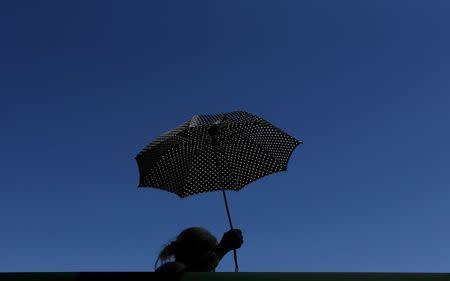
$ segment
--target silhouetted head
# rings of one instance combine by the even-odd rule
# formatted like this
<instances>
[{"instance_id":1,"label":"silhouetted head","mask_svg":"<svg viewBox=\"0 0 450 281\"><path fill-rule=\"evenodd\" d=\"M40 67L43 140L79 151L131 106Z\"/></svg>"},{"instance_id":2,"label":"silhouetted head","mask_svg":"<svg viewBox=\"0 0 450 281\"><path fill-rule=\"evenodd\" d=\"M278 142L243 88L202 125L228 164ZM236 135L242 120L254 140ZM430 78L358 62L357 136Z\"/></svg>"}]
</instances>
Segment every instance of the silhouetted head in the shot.
<instances>
[{"instance_id":1,"label":"silhouetted head","mask_svg":"<svg viewBox=\"0 0 450 281\"><path fill-rule=\"evenodd\" d=\"M218 242L216 238L210 232L203 228L197 227L192 227L186 229L179 234L175 240L165 246L160 253L157 262L160 260L163 262L167 261L170 257L174 257L176 262L184 263L186 271L207 272L214 270L218 262L218 258L215 252L215 249Z\"/></svg>"}]
</instances>

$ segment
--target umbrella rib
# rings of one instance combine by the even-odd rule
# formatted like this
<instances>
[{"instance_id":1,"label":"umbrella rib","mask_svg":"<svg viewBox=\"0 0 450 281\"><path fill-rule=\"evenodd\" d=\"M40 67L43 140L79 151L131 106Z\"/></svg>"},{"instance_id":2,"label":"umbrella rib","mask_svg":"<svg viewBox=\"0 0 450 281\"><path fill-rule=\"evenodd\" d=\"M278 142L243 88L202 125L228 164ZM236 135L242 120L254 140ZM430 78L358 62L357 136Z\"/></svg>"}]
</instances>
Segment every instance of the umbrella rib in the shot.
<instances>
[{"instance_id":1,"label":"umbrella rib","mask_svg":"<svg viewBox=\"0 0 450 281\"><path fill-rule=\"evenodd\" d=\"M190 193L188 192L187 192L186 188L186 184L189 177L188 175L189 175L193 165L192 164L194 160L194 157L192 157L189 162L189 163L186 175L188 176L184 177L182 185L182 191L183 195L185 193ZM194 154L195 156L195 153Z\"/></svg>"},{"instance_id":2,"label":"umbrella rib","mask_svg":"<svg viewBox=\"0 0 450 281\"><path fill-rule=\"evenodd\" d=\"M230 175L227 175L233 177L230 180L232 186L230 186L230 187L238 189L239 187L237 184L237 179L234 167L231 165L227 165L230 170ZM221 155L223 160L222 162L224 163L223 166L225 166L225 163L228 163L227 159L229 159L228 155L221 149L219 148L218 147L218 151L220 155ZM220 172L222 173L222 169Z\"/></svg>"},{"instance_id":3,"label":"umbrella rib","mask_svg":"<svg viewBox=\"0 0 450 281\"><path fill-rule=\"evenodd\" d=\"M279 167L279 168L283 168L285 166L281 164L280 164L278 160L269 152L267 150L254 140L249 137L244 135L245 136L239 136L242 138L250 142L259 148L275 162Z\"/></svg>"},{"instance_id":4,"label":"umbrella rib","mask_svg":"<svg viewBox=\"0 0 450 281\"><path fill-rule=\"evenodd\" d=\"M187 170L187 175L191 174L190 172L193 166L194 158L195 157L191 157L189 162L189 166ZM183 178L182 191L185 192L186 190L186 183L189 177L187 176ZM200 152L204 148L209 144L206 143L202 143L204 144L197 149L196 150ZM195 153L194 151L194 155L196 155Z\"/></svg>"},{"instance_id":5,"label":"umbrella rib","mask_svg":"<svg viewBox=\"0 0 450 281\"><path fill-rule=\"evenodd\" d=\"M241 127L243 128L239 128L239 130L227 136L227 138L231 138L241 133L245 130L248 129L247 125L263 124L262 122L258 120L259 121L249 121L245 122L245 124Z\"/></svg>"}]
</instances>

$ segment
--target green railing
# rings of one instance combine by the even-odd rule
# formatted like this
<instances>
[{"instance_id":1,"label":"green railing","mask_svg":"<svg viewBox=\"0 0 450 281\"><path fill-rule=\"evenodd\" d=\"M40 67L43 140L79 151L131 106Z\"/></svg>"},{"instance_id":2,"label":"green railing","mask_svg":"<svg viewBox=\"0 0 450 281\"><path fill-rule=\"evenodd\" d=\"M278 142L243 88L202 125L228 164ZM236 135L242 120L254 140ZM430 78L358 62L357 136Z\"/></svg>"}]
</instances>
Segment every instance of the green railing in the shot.
<instances>
[{"instance_id":1,"label":"green railing","mask_svg":"<svg viewBox=\"0 0 450 281\"><path fill-rule=\"evenodd\" d=\"M76 281L99 280L115 280L134 281L169 280L190 281L194 280L199 281L227 281L231 280L236 281L242 280L255 281L292 281L296 280L305 281L393 281L450 281L450 273L256 273L245 272L237 273L228 272L224 273L186 273L178 275L173 275L149 272L63 272L59 273L55 272L30 272L28 273L0 273L0 281L16 281L20 280L29 281Z\"/></svg>"}]
</instances>

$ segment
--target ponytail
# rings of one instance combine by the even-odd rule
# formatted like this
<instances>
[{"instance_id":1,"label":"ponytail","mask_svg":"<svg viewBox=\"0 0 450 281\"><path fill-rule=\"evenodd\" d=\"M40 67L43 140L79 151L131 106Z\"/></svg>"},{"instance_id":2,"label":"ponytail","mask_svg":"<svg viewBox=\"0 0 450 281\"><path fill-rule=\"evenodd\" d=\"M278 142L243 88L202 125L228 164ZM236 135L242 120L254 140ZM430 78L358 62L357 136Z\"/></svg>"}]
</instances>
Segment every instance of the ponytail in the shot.
<instances>
[{"instance_id":1,"label":"ponytail","mask_svg":"<svg viewBox=\"0 0 450 281\"><path fill-rule=\"evenodd\" d=\"M178 245L179 244L175 241L173 241L168 244L165 245L160 252L158 257L155 263L155 271L159 260L162 263L166 262L170 257L175 255L177 251Z\"/></svg>"}]
</instances>

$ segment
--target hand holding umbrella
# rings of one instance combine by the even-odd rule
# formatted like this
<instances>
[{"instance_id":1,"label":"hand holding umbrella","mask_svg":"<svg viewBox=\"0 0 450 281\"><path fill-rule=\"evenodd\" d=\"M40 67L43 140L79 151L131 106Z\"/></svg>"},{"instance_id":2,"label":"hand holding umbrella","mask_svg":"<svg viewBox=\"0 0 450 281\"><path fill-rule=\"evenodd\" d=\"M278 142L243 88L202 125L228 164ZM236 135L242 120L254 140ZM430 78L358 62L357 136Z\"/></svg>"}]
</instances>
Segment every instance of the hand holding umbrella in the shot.
<instances>
[{"instance_id":1,"label":"hand holding umbrella","mask_svg":"<svg viewBox=\"0 0 450 281\"><path fill-rule=\"evenodd\" d=\"M243 243L243 236L241 230L237 229L232 229L225 233L224 234L219 244L218 244L216 252L218 253L220 259L228 252L232 250L235 250L241 247Z\"/></svg>"}]
</instances>

